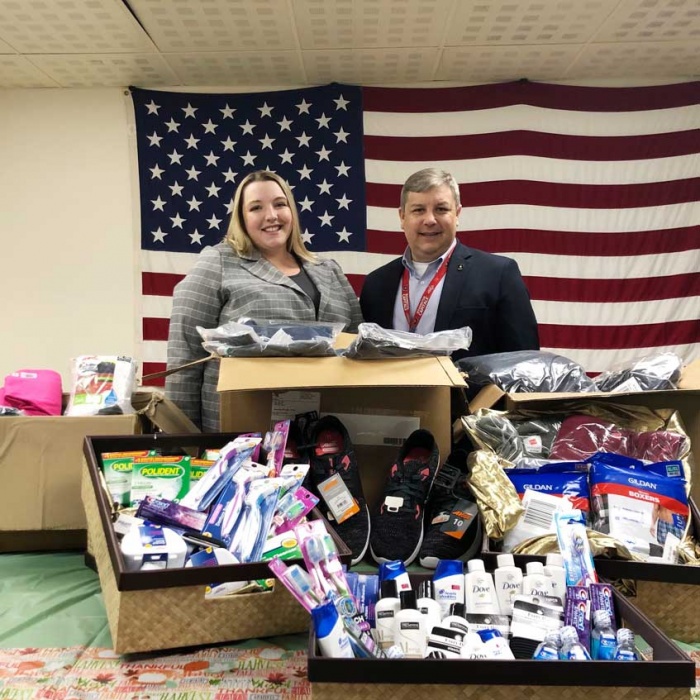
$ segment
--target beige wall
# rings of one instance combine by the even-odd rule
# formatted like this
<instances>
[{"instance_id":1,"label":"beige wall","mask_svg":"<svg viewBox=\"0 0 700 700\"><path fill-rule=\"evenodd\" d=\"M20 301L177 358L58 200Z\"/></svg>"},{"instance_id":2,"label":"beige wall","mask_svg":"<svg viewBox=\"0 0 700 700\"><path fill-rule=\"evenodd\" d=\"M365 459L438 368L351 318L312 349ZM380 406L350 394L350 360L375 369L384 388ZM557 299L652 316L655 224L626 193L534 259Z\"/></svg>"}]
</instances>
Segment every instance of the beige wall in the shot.
<instances>
[{"instance_id":1,"label":"beige wall","mask_svg":"<svg viewBox=\"0 0 700 700\"><path fill-rule=\"evenodd\" d=\"M0 386L6 374L19 368L51 368L63 374L65 391L69 389L70 358L79 354L130 354L138 352L135 300L139 287L136 252L138 243L135 228L128 111L131 105L120 88L81 90L0 90L0 275L3 300L1 307Z\"/></svg>"}]
</instances>

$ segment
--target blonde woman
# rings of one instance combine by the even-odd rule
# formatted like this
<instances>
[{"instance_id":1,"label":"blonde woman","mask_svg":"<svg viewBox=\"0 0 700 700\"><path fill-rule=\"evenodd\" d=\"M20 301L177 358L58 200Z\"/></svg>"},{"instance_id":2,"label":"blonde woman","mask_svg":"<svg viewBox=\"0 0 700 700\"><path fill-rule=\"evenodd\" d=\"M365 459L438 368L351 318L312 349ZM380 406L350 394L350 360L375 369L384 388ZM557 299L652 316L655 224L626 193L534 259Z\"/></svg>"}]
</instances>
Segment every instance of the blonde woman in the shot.
<instances>
[{"instance_id":1,"label":"blonde woman","mask_svg":"<svg viewBox=\"0 0 700 700\"><path fill-rule=\"evenodd\" d=\"M346 330L355 332L362 319L358 299L336 261L319 259L304 246L296 204L288 184L274 172L257 170L244 178L234 196L230 225L223 241L202 251L191 272L175 287L167 350L169 370L207 355L195 326L213 328L243 316L261 320L343 322ZM166 393L205 432L219 431L219 398L217 393L218 363L209 362L179 371L166 379Z\"/></svg>"}]
</instances>

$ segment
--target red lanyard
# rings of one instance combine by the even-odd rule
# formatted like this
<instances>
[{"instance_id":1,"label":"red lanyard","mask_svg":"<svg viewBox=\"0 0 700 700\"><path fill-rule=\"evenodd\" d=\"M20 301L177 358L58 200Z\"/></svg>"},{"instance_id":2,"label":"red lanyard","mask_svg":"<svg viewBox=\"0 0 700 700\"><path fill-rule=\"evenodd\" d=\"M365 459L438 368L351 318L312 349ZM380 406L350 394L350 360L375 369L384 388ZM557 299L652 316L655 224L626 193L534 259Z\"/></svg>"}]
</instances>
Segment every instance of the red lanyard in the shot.
<instances>
[{"instance_id":1,"label":"red lanyard","mask_svg":"<svg viewBox=\"0 0 700 700\"><path fill-rule=\"evenodd\" d=\"M410 272L406 267L403 272L401 294L403 308L410 332L415 332L435 289L445 276L449 262L454 251L454 247L443 261L425 290L419 302L413 317L410 314L409 283Z\"/></svg>"}]
</instances>

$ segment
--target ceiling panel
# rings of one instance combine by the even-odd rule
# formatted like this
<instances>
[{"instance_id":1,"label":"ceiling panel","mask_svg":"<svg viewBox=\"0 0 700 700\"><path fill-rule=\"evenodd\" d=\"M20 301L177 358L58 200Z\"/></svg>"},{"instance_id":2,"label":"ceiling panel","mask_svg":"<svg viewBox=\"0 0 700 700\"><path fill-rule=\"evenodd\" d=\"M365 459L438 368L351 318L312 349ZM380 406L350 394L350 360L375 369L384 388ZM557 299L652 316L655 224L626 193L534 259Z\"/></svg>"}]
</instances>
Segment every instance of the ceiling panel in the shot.
<instances>
[{"instance_id":1,"label":"ceiling panel","mask_svg":"<svg viewBox=\"0 0 700 700\"><path fill-rule=\"evenodd\" d=\"M155 47L121 0L0 0L0 38L9 44L20 53L31 54L153 51Z\"/></svg>"},{"instance_id":2,"label":"ceiling panel","mask_svg":"<svg viewBox=\"0 0 700 700\"><path fill-rule=\"evenodd\" d=\"M298 53L291 51L263 51L246 53L210 53L166 54L165 58L185 85L297 85L307 83Z\"/></svg>"},{"instance_id":3,"label":"ceiling panel","mask_svg":"<svg viewBox=\"0 0 700 700\"><path fill-rule=\"evenodd\" d=\"M589 40L614 6L610 0L563 0L556 2L549 0L530 1L516 0L503 0L495 2L468 0L458 5L458 9L451 21L445 40L447 46L514 44L579 44Z\"/></svg>"},{"instance_id":4,"label":"ceiling panel","mask_svg":"<svg viewBox=\"0 0 700 700\"><path fill-rule=\"evenodd\" d=\"M453 0L295 0L293 4L301 49L325 49L395 47L416 47L437 46L441 44L447 22L453 6Z\"/></svg>"},{"instance_id":5,"label":"ceiling panel","mask_svg":"<svg viewBox=\"0 0 700 700\"><path fill-rule=\"evenodd\" d=\"M195 2L188 0L129 0L129 4L148 33L163 52L221 51L253 51L269 48L275 51L297 48L293 30L293 20L287 0L207 0Z\"/></svg>"},{"instance_id":6,"label":"ceiling panel","mask_svg":"<svg viewBox=\"0 0 700 700\"><path fill-rule=\"evenodd\" d=\"M95 54L65 55L52 55L30 56L29 60L56 81L63 87L85 87L143 85L155 86L176 85L178 80L176 75L159 54Z\"/></svg>"},{"instance_id":7,"label":"ceiling panel","mask_svg":"<svg viewBox=\"0 0 700 700\"><path fill-rule=\"evenodd\" d=\"M442 80L474 82L479 81L501 81L525 78L532 80L554 80L562 78L565 74L567 67L571 65L582 47L575 45L548 45L536 46L529 45L523 46L465 47L452 47L445 49L435 79Z\"/></svg>"},{"instance_id":8,"label":"ceiling panel","mask_svg":"<svg viewBox=\"0 0 700 700\"><path fill-rule=\"evenodd\" d=\"M597 44L586 47L570 70L572 75L582 78L597 77L603 75L609 77L624 78L633 75L639 77L670 77L693 74L700 77L700 51L697 42L677 42L656 43L604 44Z\"/></svg>"},{"instance_id":9,"label":"ceiling panel","mask_svg":"<svg viewBox=\"0 0 700 700\"><path fill-rule=\"evenodd\" d=\"M330 51L304 51L304 63L307 77L310 83L325 83L335 81L349 83L365 84L388 83L386 84L420 82L431 80L439 55L439 50L435 48L425 49L365 49Z\"/></svg>"},{"instance_id":10,"label":"ceiling panel","mask_svg":"<svg viewBox=\"0 0 700 700\"><path fill-rule=\"evenodd\" d=\"M698 53L700 53L700 0L673 0L662 2L655 0L623 0L594 37L596 42L618 42L679 41L695 39Z\"/></svg>"},{"instance_id":11,"label":"ceiling panel","mask_svg":"<svg viewBox=\"0 0 700 700\"><path fill-rule=\"evenodd\" d=\"M35 66L31 64L26 57L14 55L0 55L0 88L16 88L20 87L27 88L60 87L60 85L46 75Z\"/></svg>"}]
</instances>

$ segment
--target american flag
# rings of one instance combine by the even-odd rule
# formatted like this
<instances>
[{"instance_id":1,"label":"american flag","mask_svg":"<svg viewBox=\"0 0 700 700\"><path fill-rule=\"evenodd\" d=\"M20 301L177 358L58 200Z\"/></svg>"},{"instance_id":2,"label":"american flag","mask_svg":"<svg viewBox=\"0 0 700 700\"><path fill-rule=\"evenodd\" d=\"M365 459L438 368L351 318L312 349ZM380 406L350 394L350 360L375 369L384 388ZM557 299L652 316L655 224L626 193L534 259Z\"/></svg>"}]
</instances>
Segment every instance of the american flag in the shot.
<instances>
[{"instance_id":1,"label":"american flag","mask_svg":"<svg viewBox=\"0 0 700 700\"><path fill-rule=\"evenodd\" d=\"M542 346L576 360L592 374L664 349L679 353L687 362L700 357L700 81L629 88L571 86L520 81L508 83L452 88L377 88L336 84L299 90L245 94L191 94L133 89L140 189L143 349L143 374L164 370L172 289L191 267L200 250L219 241L226 231L234 188L248 172L268 167L292 184L308 248L338 261L358 293L365 275L405 250L397 213L401 185L409 174L430 165L450 171L459 182L463 206L458 236L467 245L514 258L522 270L538 320Z\"/></svg>"}]
</instances>

